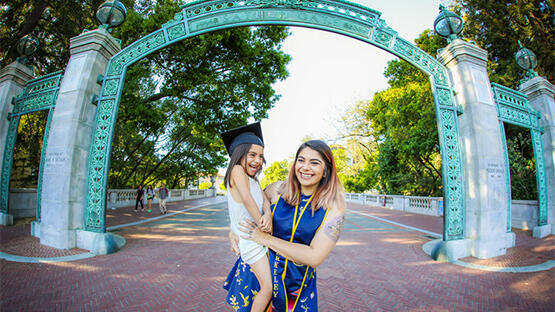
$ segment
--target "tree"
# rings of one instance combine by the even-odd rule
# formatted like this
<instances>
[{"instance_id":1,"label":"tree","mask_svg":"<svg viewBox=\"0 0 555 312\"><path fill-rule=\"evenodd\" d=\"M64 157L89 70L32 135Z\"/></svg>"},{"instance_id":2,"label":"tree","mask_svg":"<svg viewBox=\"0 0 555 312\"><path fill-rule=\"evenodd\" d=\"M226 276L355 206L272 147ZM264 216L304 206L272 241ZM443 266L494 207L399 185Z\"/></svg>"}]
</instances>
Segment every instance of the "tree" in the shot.
<instances>
[{"instance_id":1,"label":"tree","mask_svg":"<svg viewBox=\"0 0 555 312\"><path fill-rule=\"evenodd\" d=\"M45 110L23 115L20 118L14 150L11 176L10 187L17 188L36 188L38 179L42 146L48 111Z\"/></svg>"},{"instance_id":2,"label":"tree","mask_svg":"<svg viewBox=\"0 0 555 312\"><path fill-rule=\"evenodd\" d=\"M28 64L33 64L39 76L51 72L63 69L69 60L69 48L70 38L78 35L85 29L92 29L98 26L94 16L96 10L103 0L62 1L40 0L27 1L22 0L0 0L0 69L14 61L18 56L16 46L20 38L32 32L36 35L40 43L38 50L29 57ZM122 1L128 9L133 6L131 1Z\"/></svg>"},{"instance_id":3,"label":"tree","mask_svg":"<svg viewBox=\"0 0 555 312\"><path fill-rule=\"evenodd\" d=\"M353 190L367 190L376 188L385 193L394 194L421 195L436 196L441 194L441 165L434 107L430 84L426 75L413 66L402 60L390 61L384 73L388 80L389 88L375 94L372 100L358 104L348 112L344 120L350 123L350 136L359 140L361 147L366 147L365 166L355 178L346 181L346 188ZM425 30L415 42L417 46L432 55L445 43L444 39Z\"/></svg>"},{"instance_id":4,"label":"tree","mask_svg":"<svg viewBox=\"0 0 555 312\"><path fill-rule=\"evenodd\" d=\"M515 0L499 1L477 0L457 0L457 6L466 21L463 30L463 37L468 38L476 42L478 46L488 51L488 69L491 81L513 88L518 88L519 80L524 77L525 72L518 67L514 59L514 54L520 49L518 41L534 52L538 59L538 66L536 70L540 75L545 76L551 82L555 81L555 50L553 46L555 39L555 5L553 0Z\"/></svg>"},{"instance_id":5,"label":"tree","mask_svg":"<svg viewBox=\"0 0 555 312\"><path fill-rule=\"evenodd\" d=\"M507 151L509 160L509 164L511 187L511 196L513 199L526 200L536 200L538 195L537 190L536 177L535 162L531 140L530 130L509 124L504 124L507 140Z\"/></svg>"},{"instance_id":6,"label":"tree","mask_svg":"<svg viewBox=\"0 0 555 312\"><path fill-rule=\"evenodd\" d=\"M284 160L282 161L275 161L271 166L264 170L264 176L261 181L261 187L264 188L274 182L279 181L285 180L289 174L289 170L291 165L289 161Z\"/></svg>"},{"instance_id":7,"label":"tree","mask_svg":"<svg viewBox=\"0 0 555 312\"><path fill-rule=\"evenodd\" d=\"M555 3L551 0L510 0L501 2L481 0L459 0L457 8L463 13L465 21L463 36L474 41L481 47L488 51L488 69L490 80L514 89L518 89L521 78L524 78L525 72L517 66L514 55L520 48L518 41L536 54L538 61L537 71L539 75L544 76L551 82L555 82L555 50L553 46L555 39ZM505 125L510 168L512 197L516 199L537 199L533 151L531 138L526 129Z\"/></svg>"},{"instance_id":8,"label":"tree","mask_svg":"<svg viewBox=\"0 0 555 312\"><path fill-rule=\"evenodd\" d=\"M281 51L281 43L289 33L286 27L244 27L210 33L185 40L152 54L130 68L122 98L114 140L113 155L120 155L112 160L110 185L125 186L150 180L165 179L174 187L183 184L198 173L214 174L225 161L219 132L245 124L248 118L260 120L279 98L271 84L288 76L285 66L291 58ZM119 31L123 42L129 43L157 29L163 22L172 18L179 7L167 5L173 1L159 1L154 5L141 7L128 15L128 20Z\"/></svg>"},{"instance_id":9,"label":"tree","mask_svg":"<svg viewBox=\"0 0 555 312\"><path fill-rule=\"evenodd\" d=\"M112 145L110 174L108 183L110 187L133 187L140 183L164 181L172 188L185 185L199 173L213 174L225 161L223 145L218 136L219 132L245 124L249 118L260 120L279 98L271 85L288 76L286 65L291 58L281 51L281 44L290 32L284 27L268 26L235 28L202 35L179 42L152 54L128 68ZM84 30L98 27L94 17L96 9L102 0L58 2L45 0L25 1L15 0L1 3L0 19L3 23L0 27L0 61L2 66L14 61L17 55L13 47L22 36L32 31L38 36L41 43L39 50L30 58L28 64L34 64L39 75L64 68L69 58L69 40ZM112 31L113 36L120 39L123 47L158 29L178 12L180 1L170 0L124 0L124 4L128 9L126 22Z\"/></svg>"},{"instance_id":10,"label":"tree","mask_svg":"<svg viewBox=\"0 0 555 312\"><path fill-rule=\"evenodd\" d=\"M208 188L212 187L212 183L209 181L204 181L199 184L199 190L210 189Z\"/></svg>"}]
</instances>

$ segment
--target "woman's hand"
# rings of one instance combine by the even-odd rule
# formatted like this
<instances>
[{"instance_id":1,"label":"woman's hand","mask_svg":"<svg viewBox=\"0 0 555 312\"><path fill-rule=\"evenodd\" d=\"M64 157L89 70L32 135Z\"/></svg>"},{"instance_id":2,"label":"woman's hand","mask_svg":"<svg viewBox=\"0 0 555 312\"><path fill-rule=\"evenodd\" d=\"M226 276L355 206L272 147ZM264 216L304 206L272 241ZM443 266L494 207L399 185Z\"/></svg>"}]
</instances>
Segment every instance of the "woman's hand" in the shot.
<instances>
[{"instance_id":1,"label":"woman's hand","mask_svg":"<svg viewBox=\"0 0 555 312\"><path fill-rule=\"evenodd\" d=\"M238 244L239 238L231 231L229 231L229 236L228 234L230 244L230 248L233 253L235 253L238 257L240 254L240 250L239 252Z\"/></svg>"},{"instance_id":2,"label":"woman's hand","mask_svg":"<svg viewBox=\"0 0 555 312\"><path fill-rule=\"evenodd\" d=\"M260 230L267 233L271 233L272 231L272 218L270 214L264 214L259 220L258 225L259 223Z\"/></svg>"},{"instance_id":3,"label":"woman's hand","mask_svg":"<svg viewBox=\"0 0 555 312\"><path fill-rule=\"evenodd\" d=\"M261 231L259 227L252 221L247 219L244 219L240 224L239 230L240 230L248 235L244 235L240 237L251 240L258 243L262 245L266 245L263 243L265 238L269 235Z\"/></svg>"}]
</instances>

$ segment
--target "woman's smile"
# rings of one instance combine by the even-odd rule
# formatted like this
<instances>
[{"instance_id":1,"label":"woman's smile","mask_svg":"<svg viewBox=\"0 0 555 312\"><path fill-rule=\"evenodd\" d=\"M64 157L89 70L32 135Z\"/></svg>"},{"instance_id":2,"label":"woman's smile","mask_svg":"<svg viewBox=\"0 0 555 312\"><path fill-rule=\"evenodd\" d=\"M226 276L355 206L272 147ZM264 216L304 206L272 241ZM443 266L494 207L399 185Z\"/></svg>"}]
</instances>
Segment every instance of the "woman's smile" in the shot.
<instances>
[{"instance_id":1,"label":"woman's smile","mask_svg":"<svg viewBox=\"0 0 555 312\"><path fill-rule=\"evenodd\" d=\"M307 147L300 152L297 158L295 165L295 171L297 179L298 179L304 194L308 194L315 190L319 184L321 179L322 179L325 168L324 161L318 152L312 149Z\"/></svg>"}]
</instances>

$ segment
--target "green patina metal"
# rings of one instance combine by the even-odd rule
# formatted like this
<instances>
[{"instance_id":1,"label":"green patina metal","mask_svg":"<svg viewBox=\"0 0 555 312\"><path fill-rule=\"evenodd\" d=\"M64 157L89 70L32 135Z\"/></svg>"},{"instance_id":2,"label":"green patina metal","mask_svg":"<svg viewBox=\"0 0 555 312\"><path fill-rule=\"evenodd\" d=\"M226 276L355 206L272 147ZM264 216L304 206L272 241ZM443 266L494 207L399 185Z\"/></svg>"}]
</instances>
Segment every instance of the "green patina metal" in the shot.
<instances>
[{"instance_id":1,"label":"green patina metal","mask_svg":"<svg viewBox=\"0 0 555 312\"><path fill-rule=\"evenodd\" d=\"M498 84L492 83L492 88L499 118L505 155L505 164L506 172L510 173L506 142L503 123L508 123L530 129L535 160L536 178L538 193L538 226L547 225L548 198L547 195L547 183L541 135L543 131L539 125L540 113L533 109L529 103L527 96L514 90ZM507 174L508 200L508 213L507 230L510 231L511 227L511 204L510 181L510 174Z\"/></svg>"},{"instance_id":2,"label":"green patina metal","mask_svg":"<svg viewBox=\"0 0 555 312\"><path fill-rule=\"evenodd\" d=\"M2 174L0 178L0 190L1 194L0 207L0 212L8 213L8 208L9 190L14 148L16 141L19 122L22 115L42 110L49 110L49 113L45 129L41 154L38 183L37 188L37 205L36 217L39 222L40 220L41 192L42 188L42 177L44 161L44 157L48 139L50 124L62 77L62 71L58 71L32 80L27 83L21 93L13 99L14 108L8 116L9 124L2 165Z\"/></svg>"},{"instance_id":3,"label":"green patina metal","mask_svg":"<svg viewBox=\"0 0 555 312\"><path fill-rule=\"evenodd\" d=\"M105 219L106 191L113 133L126 71L127 67L151 53L181 40L217 30L243 26L272 25L300 26L332 32L361 40L391 53L409 62L430 76L436 111L442 158L443 183L446 208L445 213L444 240L464 239L465 209L465 199L463 179L463 169L458 128L457 113L447 69L435 59L408 41L403 39L380 18L381 13L357 4L344 1L274 0L215 0L213 1L197 1L184 5L174 18L159 29L131 44L112 57L107 67L99 99L88 162L86 209L84 216L85 230L100 232L105 232Z\"/></svg>"}]
</instances>

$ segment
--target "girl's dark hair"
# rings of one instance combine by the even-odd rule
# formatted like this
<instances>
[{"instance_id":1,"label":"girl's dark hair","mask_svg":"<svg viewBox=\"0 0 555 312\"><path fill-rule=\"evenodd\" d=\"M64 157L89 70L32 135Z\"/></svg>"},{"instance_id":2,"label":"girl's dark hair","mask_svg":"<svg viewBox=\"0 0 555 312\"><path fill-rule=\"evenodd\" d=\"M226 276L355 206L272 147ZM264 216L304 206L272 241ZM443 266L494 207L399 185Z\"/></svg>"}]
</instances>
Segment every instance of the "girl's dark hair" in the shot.
<instances>
[{"instance_id":1,"label":"girl's dark hair","mask_svg":"<svg viewBox=\"0 0 555 312\"><path fill-rule=\"evenodd\" d=\"M147 187L147 191L149 189L153 189L152 186L153 185L148 185Z\"/></svg>"},{"instance_id":2,"label":"girl's dark hair","mask_svg":"<svg viewBox=\"0 0 555 312\"><path fill-rule=\"evenodd\" d=\"M241 162L246 162L246 157L251 148L252 144L241 144L236 147L233 152L230 158L229 164L224 178L224 184L227 189L230 185L230 177L232 169L236 165L240 165L244 168L246 164ZM254 177L256 180L262 170L262 166L256 173ZM263 163L264 164L266 163L264 158Z\"/></svg>"},{"instance_id":3,"label":"girl's dark hair","mask_svg":"<svg viewBox=\"0 0 555 312\"><path fill-rule=\"evenodd\" d=\"M320 140L311 140L302 144L297 151L294 161L289 173L286 183L282 183L282 197L289 205L295 205L299 202L301 193L301 187L296 175L296 163L300 152L306 148L310 148L320 154L325 164L325 170L323 176L315 193L311 205L313 213L321 207L329 207L333 201L339 200L343 195L343 188L337 174L334 158L330 147L324 142Z\"/></svg>"}]
</instances>

